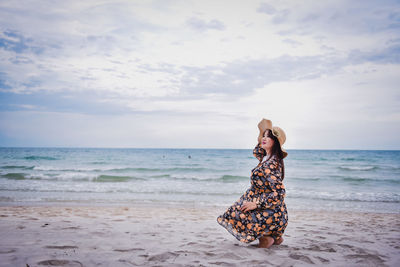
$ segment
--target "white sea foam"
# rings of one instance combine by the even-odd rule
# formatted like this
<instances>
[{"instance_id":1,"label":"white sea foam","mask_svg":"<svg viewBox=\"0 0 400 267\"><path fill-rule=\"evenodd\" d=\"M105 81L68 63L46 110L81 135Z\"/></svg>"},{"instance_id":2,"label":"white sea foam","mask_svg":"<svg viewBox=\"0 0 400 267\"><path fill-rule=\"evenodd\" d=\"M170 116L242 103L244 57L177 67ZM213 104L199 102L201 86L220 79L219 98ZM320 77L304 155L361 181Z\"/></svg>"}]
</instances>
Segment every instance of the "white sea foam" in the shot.
<instances>
[{"instance_id":1,"label":"white sea foam","mask_svg":"<svg viewBox=\"0 0 400 267\"><path fill-rule=\"evenodd\" d=\"M339 166L339 168L343 170L356 171L368 171L378 169L378 167L376 166Z\"/></svg>"}]
</instances>

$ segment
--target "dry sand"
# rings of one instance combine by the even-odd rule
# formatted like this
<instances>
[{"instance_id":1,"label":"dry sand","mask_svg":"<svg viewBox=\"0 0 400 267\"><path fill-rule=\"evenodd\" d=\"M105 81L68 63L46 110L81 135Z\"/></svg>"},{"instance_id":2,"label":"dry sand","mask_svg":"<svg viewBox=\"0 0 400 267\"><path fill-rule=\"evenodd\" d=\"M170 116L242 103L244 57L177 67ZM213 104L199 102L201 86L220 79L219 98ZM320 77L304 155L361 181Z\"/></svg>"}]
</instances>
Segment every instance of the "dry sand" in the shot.
<instances>
[{"instance_id":1,"label":"dry sand","mask_svg":"<svg viewBox=\"0 0 400 267\"><path fill-rule=\"evenodd\" d=\"M258 240L248 245L238 241L216 222L216 217L225 211L225 207L185 206L136 204L129 206L119 207L107 206L30 206L0 207L0 266L93 266L306 266L310 265L347 266L400 266L400 214L372 214L365 213L289 210L289 224L284 236L285 240L282 245L266 249L257 248Z\"/></svg>"}]
</instances>

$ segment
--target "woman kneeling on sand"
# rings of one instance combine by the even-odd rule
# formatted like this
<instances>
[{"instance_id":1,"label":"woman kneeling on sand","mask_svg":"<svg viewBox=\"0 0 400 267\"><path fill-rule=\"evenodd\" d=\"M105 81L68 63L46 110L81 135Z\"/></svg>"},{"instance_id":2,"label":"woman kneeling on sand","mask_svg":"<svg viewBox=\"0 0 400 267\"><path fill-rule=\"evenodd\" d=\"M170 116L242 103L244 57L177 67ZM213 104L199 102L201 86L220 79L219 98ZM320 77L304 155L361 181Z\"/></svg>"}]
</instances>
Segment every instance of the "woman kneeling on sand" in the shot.
<instances>
[{"instance_id":1,"label":"woman kneeling on sand","mask_svg":"<svg viewBox=\"0 0 400 267\"><path fill-rule=\"evenodd\" d=\"M227 230L240 241L246 243L259 239L259 247L264 248L269 248L272 244L280 245L283 241L282 237L288 222L288 217L286 205L284 201L285 193L285 189L283 184L284 174L284 164L283 159L288 155L282 147L286 139L284 131L280 128L272 125L270 120L263 119L258 125L260 132L257 145L253 151L254 156L259 160L259 164L251 171L251 186L226 212L217 218L217 222ZM266 161L262 160L266 155Z\"/></svg>"}]
</instances>

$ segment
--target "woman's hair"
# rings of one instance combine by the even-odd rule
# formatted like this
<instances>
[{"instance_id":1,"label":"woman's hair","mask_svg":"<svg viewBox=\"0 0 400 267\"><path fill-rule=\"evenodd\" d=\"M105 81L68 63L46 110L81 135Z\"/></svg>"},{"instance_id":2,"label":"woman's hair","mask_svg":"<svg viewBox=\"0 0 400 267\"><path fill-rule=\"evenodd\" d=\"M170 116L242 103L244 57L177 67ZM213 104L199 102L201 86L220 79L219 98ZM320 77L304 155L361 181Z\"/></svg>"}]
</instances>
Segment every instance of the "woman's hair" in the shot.
<instances>
[{"instance_id":1,"label":"woman's hair","mask_svg":"<svg viewBox=\"0 0 400 267\"><path fill-rule=\"evenodd\" d=\"M271 149L271 153L268 158L267 160L268 160L274 155L277 157L279 165L282 167L282 180L284 177L285 171L283 157L284 159L284 155L282 149L281 151L281 146L277 137L273 135L271 130L267 129L266 131L268 131L267 136L273 139L274 143Z\"/></svg>"}]
</instances>

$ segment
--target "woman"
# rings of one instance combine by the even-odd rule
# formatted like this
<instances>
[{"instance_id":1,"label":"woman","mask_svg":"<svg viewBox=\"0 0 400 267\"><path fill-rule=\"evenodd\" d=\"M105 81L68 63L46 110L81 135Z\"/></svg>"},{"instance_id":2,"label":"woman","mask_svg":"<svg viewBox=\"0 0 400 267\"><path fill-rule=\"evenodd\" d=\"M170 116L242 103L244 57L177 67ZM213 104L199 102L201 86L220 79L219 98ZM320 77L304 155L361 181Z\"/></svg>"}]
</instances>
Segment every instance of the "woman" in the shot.
<instances>
[{"instance_id":1,"label":"woman","mask_svg":"<svg viewBox=\"0 0 400 267\"><path fill-rule=\"evenodd\" d=\"M283 160L287 155L286 151L282 148L286 138L284 131L280 128L272 125L270 120L263 119L258 125L260 132L257 145L253 151L254 156L259 160L259 164L251 171L251 186L226 212L217 218L217 222L226 229L241 242L249 243L259 238L259 247L268 248L273 244L280 245L283 241L282 236L287 225L288 219L286 206L284 201L285 193L285 189L282 182L284 178L284 164ZM266 161L262 160L266 155Z\"/></svg>"}]
</instances>

